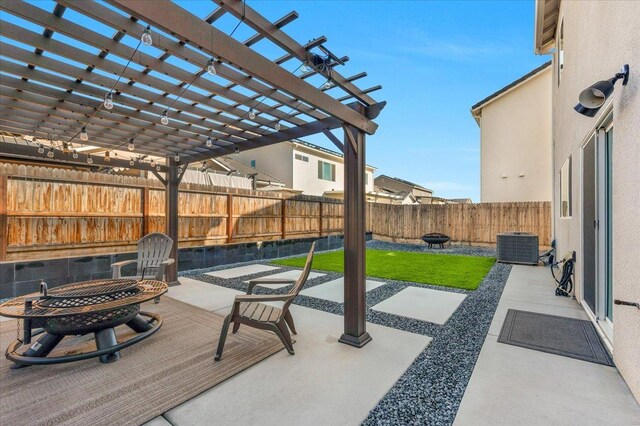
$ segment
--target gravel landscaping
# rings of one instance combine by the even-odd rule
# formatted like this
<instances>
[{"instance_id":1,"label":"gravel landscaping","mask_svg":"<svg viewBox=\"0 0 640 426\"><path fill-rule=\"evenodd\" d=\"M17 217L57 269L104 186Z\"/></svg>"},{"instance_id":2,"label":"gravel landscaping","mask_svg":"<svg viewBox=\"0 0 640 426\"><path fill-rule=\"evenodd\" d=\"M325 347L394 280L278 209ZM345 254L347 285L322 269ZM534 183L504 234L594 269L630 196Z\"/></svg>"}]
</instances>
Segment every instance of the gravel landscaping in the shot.
<instances>
[{"instance_id":1,"label":"gravel landscaping","mask_svg":"<svg viewBox=\"0 0 640 426\"><path fill-rule=\"evenodd\" d=\"M424 424L445 425L452 424L487 333L503 289L511 269L510 265L495 263L476 291L373 278L386 284L367 292L367 321L373 323L432 337L432 342L416 359L364 421L366 425ZM467 296L444 326L376 311L369 308L408 287L412 286L466 294ZM429 249L425 246L377 241L370 241L366 247L376 249L432 252L493 257L496 250L482 247L450 246L444 249ZM271 274L261 273L233 279L222 279L203 274L210 271L230 268L234 265L226 265L204 270L186 271L179 275L246 292L247 286L244 281ZM302 306L342 315L344 304L300 295L294 303ZM304 288L309 288L339 278L343 274L320 271L327 274L308 281ZM286 293L288 288L274 290L256 287L255 294ZM296 268L282 267L278 272ZM264 260L249 263L269 263Z\"/></svg>"}]
</instances>

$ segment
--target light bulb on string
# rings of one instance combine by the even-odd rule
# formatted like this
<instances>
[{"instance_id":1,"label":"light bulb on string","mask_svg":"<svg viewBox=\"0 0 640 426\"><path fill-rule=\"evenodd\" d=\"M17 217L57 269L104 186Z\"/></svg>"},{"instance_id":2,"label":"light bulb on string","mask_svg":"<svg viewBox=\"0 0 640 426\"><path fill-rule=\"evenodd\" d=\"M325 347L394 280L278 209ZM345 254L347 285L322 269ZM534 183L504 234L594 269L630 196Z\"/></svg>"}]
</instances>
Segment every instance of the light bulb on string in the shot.
<instances>
[{"instance_id":1,"label":"light bulb on string","mask_svg":"<svg viewBox=\"0 0 640 426\"><path fill-rule=\"evenodd\" d=\"M156 171L159 172L161 171L161 167L159 165L156 167Z\"/></svg>"},{"instance_id":2,"label":"light bulb on string","mask_svg":"<svg viewBox=\"0 0 640 426\"><path fill-rule=\"evenodd\" d=\"M217 72L215 65L215 62L213 58L211 58L208 63L206 70L209 75L214 76L218 73Z\"/></svg>"},{"instance_id":3,"label":"light bulb on string","mask_svg":"<svg viewBox=\"0 0 640 426\"><path fill-rule=\"evenodd\" d=\"M110 157L110 152L108 151L106 151L104 155L104 161L106 162L110 162L111 158Z\"/></svg>"},{"instance_id":4,"label":"light bulb on string","mask_svg":"<svg viewBox=\"0 0 640 426\"><path fill-rule=\"evenodd\" d=\"M74 149L73 148L72 155L74 159L78 159L79 156L77 151L78 150Z\"/></svg>"},{"instance_id":5,"label":"light bulb on string","mask_svg":"<svg viewBox=\"0 0 640 426\"><path fill-rule=\"evenodd\" d=\"M105 94L105 99L103 104L106 110L112 110L114 105L113 102L113 93L114 92L110 91Z\"/></svg>"},{"instance_id":6,"label":"light bulb on string","mask_svg":"<svg viewBox=\"0 0 640 426\"><path fill-rule=\"evenodd\" d=\"M174 157L174 161L176 162L180 162L180 157L177 153Z\"/></svg>"},{"instance_id":7,"label":"light bulb on string","mask_svg":"<svg viewBox=\"0 0 640 426\"><path fill-rule=\"evenodd\" d=\"M310 71L311 69L307 63L305 61L300 68L300 72L302 73L306 73Z\"/></svg>"},{"instance_id":8,"label":"light bulb on string","mask_svg":"<svg viewBox=\"0 0 640 426\"><path fill-rule=\"evenodd\" d=\"M54 153L52 149L53 148L49 148L49 152L48 150L47 155L48 158L52 158L54 157Z\"/></svg>"},{"instance_id":9,"label":"light bulb on string","mask_svg":"<svg viewBox=\"0 0 640 426\"><path fill-rule=\"evenodd\" d=\"M256 118L256 114L253 109L252 107L249 112L249 118L253 120L254 119Z\"/></svg>"},{"instance_id":10,"label":"light bulb on string","mask_svg":"<svg viewBox=\"0 0 640 426\"><path fill-rule=\"evenodd\" d=\"M150 162L150 166L153 168L154 167L156 167L156 163L154 159L153 158Z\"/></svg>"},{"instance_id":11,"label":"light bulb on string","mask_svg":"<svg viewBox=\"0 0 640 426\"><path fill-rule=\"evenodd\" d=\"M235 155L238 156L240 152L239 148L237 146L235 149Z\"/></svg>"},{"instance_id":12,"label":"light bulb on string","mask_svg":"<svg viewBox=\"0 0 640 426\"><path fill-rule=\"evenodd\" d=\"M274 128L277 132L278 131L281 129L281 126L279 122L276 122L274 126Z\"/></svg>"},{"instance_id":13,"label":"light bulb on string","mask_svg":"<svg viewBox=\"0 0 640 426\"><path fill-rule=\"evenodd\" d=\"M93 157L92 159L91 154L88 154L87 159L87 163L89 164L93 164Z\"/></svg>"},{"instance_id":14,"label":"light bulb on string","mask_svg":"<svg viewBox=\"0 0 640 426\"><path fill-rule=\"evenodd\" d=\"M82 127L80 134L80 139L83 141L88 141L89 139L88 135L86 131L86 127Z\"/></svg>"},{"instance_id":15,"label":"light bulb on string","mask_svg":"<svg viewBox=\"0 0 640 426\"><path fill-rule=\"evenodd\" d=\"M135 161L133 157L132 157L129 162L130 167L131 166L134 166L135 165Z\"/></svg>"},{"instance_id":16,"label":"light bulb on string","mask_svg":"<svg viewBox=\"0 0 640 426\"><path fill-rule=\"evenodd\" d=\"M166 125L170 124L169 123L169 119L167 113L167 111L165 111L161 116L160 120L161 124Z\"/></svg>"},{"instance_id":17,"label":"light bulb on string","mask_svg":"<svg viewBox=\"0 0 640 426\"><path fill-rule=\"evenodd\" d=\"M328 80L323 84L322 88L326 90L326 89L330 89L332 86L331 82L332 81Z\"/></svg>"},{"instance_id":18,"label":"light bulb on string","mask_svg":"<svg viewBox=\"0 0 640 426\"><path fill-rule=\"evenodd\" d=\"M206 146L210 148L211 147L213 146L213 141L211 136L209 136L206 141Z\"/></svg>"},{"instance_id":19,"label":"light bulb on string","mask_svg":"<svg viewBox=\"0 0 640 426\"><path fill-rule=\"evenodd\" d=\"M42 144L39 144L38 153L40 154L44 154L45 150Z\"/></svg>"},{"instance_id":20,"label":"light bulb on string","mask_svg":"<svg viewBox=\"0 0 640 426\"><path fill-rule=\"evenodd\" d=\"M127 147L129 151L133 151L135 150L135 146L133 140L134 139L130 139L128 144Z\"/></svg>"},{"instance_id":21,"label":"light bulb on string","mask_svg":"<svg viewBox=\"0 0 640 426\"><path fill-rule=\"evenodd\" d=\"M153 44L153 40L151 34L151 29L150 25L148 25L141 35L141 42L147 46L151 46Z\"/></svg>"}]
</instances>

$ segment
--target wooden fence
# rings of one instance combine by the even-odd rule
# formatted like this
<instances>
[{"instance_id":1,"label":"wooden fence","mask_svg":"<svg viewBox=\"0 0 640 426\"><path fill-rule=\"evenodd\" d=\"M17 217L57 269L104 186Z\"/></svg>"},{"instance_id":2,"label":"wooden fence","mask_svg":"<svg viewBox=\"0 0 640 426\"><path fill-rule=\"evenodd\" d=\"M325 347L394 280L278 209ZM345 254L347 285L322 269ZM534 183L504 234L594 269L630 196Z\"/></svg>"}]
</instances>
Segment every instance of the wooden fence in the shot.
<instances>
[{"instance_id":1,"label":"wooden fence","mask_svg":"<svg viewBox=\"0 0 640 426\"><path fill-rule=\"evenodd\" d=\"M79 171L0 163L0 260L21 260L51 257L120 252L133 250L138 239L147 233L164 230L164 189L157 180ZM181 247L197 246L338 234L342 233L344 207L340 201L317 197L299 196L288 198L265 192L191 185L181 185L179 196L179 238ZM371 203L367 205L367 229L378 236L401 241L418 239L427 232L441 232L450 235L453 241L469 243L495 243L495 234L506 231L528 231L539 235L541 246L550 245L550 202L531 202L527 203L499 203L402 206Z\"/></svg>"},{"instance_id":2,"label":"wooden fence","mask_svg":"<svg viewBox=\"0 0 640 426\"><path fill-rule=\"evenodd\" d=\"M18 260L128 251L133 249L138 239L149 232L164 232L165 210L165 191L158 181L134 177L114 176L87 172L0 163L0 260ZM213 188L202 185L187 184L181 186L179 194L179 238L181 247L196 246L338 234L342 233L342 202L320 197L297 196L289 199L273 193L226 188Z\"/></svg>"},{"instance_id":3,"label":"wooden fence","mask_svg":"<svg viewBox=\"0 0 640 426\"><path fill-rule=\"evenodd\" d=\"M497 233L512 231L530 232L538 235L540 246L549 246L551 237L551 215L550 202L514 202L504 203L405 205L367 204L367 228L375 235L398 241L417 240L426 233L437 232L449 235L453 241L474 244L495 244Z\"/></svg>"}]
</instances>

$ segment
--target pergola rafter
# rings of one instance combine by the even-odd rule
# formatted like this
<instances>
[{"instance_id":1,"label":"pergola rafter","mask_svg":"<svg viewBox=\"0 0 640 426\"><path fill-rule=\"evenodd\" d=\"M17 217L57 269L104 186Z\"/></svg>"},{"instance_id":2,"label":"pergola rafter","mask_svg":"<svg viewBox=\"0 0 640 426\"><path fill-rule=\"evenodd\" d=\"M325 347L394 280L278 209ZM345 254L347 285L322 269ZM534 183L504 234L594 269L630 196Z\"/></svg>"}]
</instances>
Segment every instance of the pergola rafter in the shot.
<instances>
[{"instance_id":1,"label":"pergola rafter","mask_svg":"<svg viewBox=\"0 0 640 426\"><path fill-rule=\"evenodd\" d=\"M345 332L340 341L359 347L371 340L365 329L364 238L364 209L365 137L378 129L374 120L386 103L373 100L371 93L382 88L377 84L361 90L355 83L368 76L363 72L344 77L337 69L349 60L348 56L337 57L326 48L324 35L301 45L283 30L299 16L291 11L272 23L240 0L214 0L215 8L201 19L170 0L106 0L102 2L79 0L54 0L48 10L44 3L31 3L21 0L3 0L0 5L3 14L0 20L0 131L18 136L0 143L0 156L79 165L91 160L98 168L127 167L155 173L166 186L166 233L178 241L177 188L187 164L223 155L323 133L345 154L345 260L349 266L345 272ZM218 20L228 14L255 33L241 41L217 28ZM95 154L95 150L122 151L133 140L131 158L106 158ZM53 159L39 152L38 140L55 139ZM137 42L149 24L151 28L154 52ZM267 43L281 53L275 60L265 57L259 49ZM152 167L140 157L165 157L165 163ZM72 158L72 149L85 144L92 154L82 153ZM106 93L115 93L112 109L103 105ZM177 270L174 266L167 271L168 281L177 281ZM330 131L340 128L345 132L344 144ZM82 142L78 136L85 126L90 140ZM215 76L207 75L207 67L214 59ZM296 75L302 64L308 64L312 69ZM160 118L166 111L170 121L162 125ZM173 244L172 257L177 258L177 244Z\"/></svg>"}]
</instances>

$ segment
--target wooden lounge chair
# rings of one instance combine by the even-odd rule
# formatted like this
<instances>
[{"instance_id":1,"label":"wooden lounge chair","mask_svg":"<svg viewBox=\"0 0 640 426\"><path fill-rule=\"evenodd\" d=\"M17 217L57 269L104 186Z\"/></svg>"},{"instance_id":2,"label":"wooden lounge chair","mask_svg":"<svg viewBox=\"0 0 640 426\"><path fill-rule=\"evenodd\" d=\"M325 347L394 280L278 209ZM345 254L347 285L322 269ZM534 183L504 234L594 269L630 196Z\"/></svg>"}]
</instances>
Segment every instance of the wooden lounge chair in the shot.
<instances>
[{"instance_id":1,"label":"wooden lounge chair","mask_svg":"<svg viewBox=\"0 0 640 426\"><path fill-rule=\"evenodd\" d=\"M295 335L296 331L292 316L289 311L289 307L306 282L311 269L315 245L314 241L308 254L305 266L297 280L270 279L266 278L250 280L247 295L239 295L235 297L231 313L225 318L221 332L215 358L216 362L221 359L229 326L233 322L233 333L237 332L242 323L255 328L272 331L278 336L289 353L294 354L293 344L289 330ZM270 295L252 295L253 288L258 284L262 285L277 284L293 284L292 289L286 294ZM261 302L273 302L275 301L285 302L281 309Z\"/></svg>"},{"instance_id":2,"label":"wooden lounge chair","mask_svg":"<svg viewBox=\"0 0 640 426\"><path fill-rule=\"evenodd\" d=\"M171 238L164 234L160 233L152 233L145 236L138 241L138 255L137 259L120 261L112 264L112 278L117 278L154 279L160 281L164 281L164 273L166 266L173 264L175 260L169 257L173 242ZM129 277L122 277L122 267L133 263L137 263L136 275Z\"/></svg>"}]
</instances>

